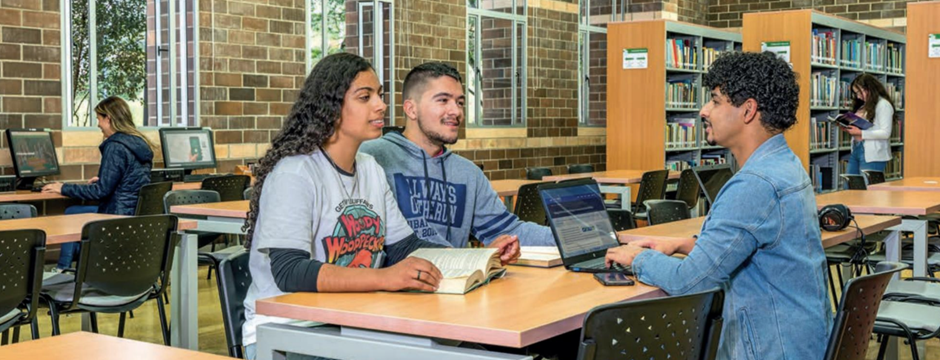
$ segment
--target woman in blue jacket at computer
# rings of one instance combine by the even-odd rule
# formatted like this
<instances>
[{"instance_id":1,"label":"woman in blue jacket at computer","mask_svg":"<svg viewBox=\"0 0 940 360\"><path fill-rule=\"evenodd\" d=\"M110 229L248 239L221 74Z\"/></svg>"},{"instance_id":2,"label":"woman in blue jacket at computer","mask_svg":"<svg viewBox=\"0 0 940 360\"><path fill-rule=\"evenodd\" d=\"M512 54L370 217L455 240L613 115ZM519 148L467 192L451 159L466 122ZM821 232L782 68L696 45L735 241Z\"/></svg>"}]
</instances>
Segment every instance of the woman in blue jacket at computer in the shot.
<instances>
[{"instance_id":1,"label":"woman in blue jacket at computer","mask_svg":"<svg viewBox=\"0 0 940 360\"><path fill-rule=\"evenodd\" d=\"M57 193L70 197L85 200L98 200L99 206L73 206L66 209L66 214L91 213L99 213L123 215L134 215L137 204L139 191L144 185L149 184L153 158L153 145L134 125L129 106L121 97L111 96L98 103L95 108L98 125L105 139L99 146L101 160L98 175L89 180L88 184L74 184L52 183L43 187L43 192ZM71 268L72 257L79 251L79 243L63 244L57 269Z\"/></svg>"}]
</instances>

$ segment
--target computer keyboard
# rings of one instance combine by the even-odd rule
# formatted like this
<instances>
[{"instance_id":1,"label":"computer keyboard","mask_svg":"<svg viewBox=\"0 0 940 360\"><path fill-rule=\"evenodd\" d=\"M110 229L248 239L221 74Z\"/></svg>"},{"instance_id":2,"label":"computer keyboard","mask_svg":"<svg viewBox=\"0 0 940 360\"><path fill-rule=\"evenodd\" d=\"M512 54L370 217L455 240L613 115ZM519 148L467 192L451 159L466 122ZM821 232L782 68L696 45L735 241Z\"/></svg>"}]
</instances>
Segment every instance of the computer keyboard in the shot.
<instances>
[{"instance_id":1,"label":"computer keyboard","mask_svg":"<svg viewBox=\"0 0 940 360\"><path fill-rule=\"evenodd\" d=\"M37 181L32 184L32 188L30 190L33 192L41 192L46 183L42 183Z\"/></svg>"}]
</instances>

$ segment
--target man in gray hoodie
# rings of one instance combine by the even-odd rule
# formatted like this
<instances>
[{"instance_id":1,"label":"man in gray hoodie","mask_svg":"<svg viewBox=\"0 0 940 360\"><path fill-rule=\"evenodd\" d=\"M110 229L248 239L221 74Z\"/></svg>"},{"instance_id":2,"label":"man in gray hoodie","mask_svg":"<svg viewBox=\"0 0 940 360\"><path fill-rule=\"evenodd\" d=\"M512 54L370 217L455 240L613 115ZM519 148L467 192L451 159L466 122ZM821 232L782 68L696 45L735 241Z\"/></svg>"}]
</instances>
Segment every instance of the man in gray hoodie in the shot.
<instances>
[{"instance_id":1,"label":"man in gray hoodie","mask_svg":"<svg viewBox=\"0 0 940 360\"><path fill-rule=\"evenodd\" d=\"M469 160L448 150L445 146L457 143L459 125L463 122L465 98L460 76L456 69L444 63L425 63L414 68L405 78L403 88L403 109L408 121L404 133L390 132L381 138L363 143L359 150L372 156L385 170L387 178L402 213L419 238L436 243L458 247L466 247L471 234L487 245L501 235L517 235L521 245L555 246L550 228L533 223L520 221L517 216L508 211L480 169Z\"/></svg>"}]
</instances>

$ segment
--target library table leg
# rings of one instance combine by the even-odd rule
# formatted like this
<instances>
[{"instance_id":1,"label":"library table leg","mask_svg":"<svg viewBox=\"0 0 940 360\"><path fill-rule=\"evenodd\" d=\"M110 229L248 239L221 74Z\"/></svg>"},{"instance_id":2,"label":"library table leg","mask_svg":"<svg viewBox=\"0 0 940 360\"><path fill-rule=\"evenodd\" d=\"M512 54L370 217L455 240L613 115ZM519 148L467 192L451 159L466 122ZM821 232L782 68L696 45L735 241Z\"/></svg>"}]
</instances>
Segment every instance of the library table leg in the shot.
<instances>
[{"instance_id":1,"label":"library table leg","mask_svg":"<svg viewBox=\"0 0 940 360\"><path fill-rule=\"evenodd\" d=\"M198 350L198 325L197 300L198 296L197 279L197 235L183 232L181 241L174 256L174 263L172 268L170 284L173 288L171 292L171 320L170 325L172 346L185 349Z\"/></svg>"}]
</instances>

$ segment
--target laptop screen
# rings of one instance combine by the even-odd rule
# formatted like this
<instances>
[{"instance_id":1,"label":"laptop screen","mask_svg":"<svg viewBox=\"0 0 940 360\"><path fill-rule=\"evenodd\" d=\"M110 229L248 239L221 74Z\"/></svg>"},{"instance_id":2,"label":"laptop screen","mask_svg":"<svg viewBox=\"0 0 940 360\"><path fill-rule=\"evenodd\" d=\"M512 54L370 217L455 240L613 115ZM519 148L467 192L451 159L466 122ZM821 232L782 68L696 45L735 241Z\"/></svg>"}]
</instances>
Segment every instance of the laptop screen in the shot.
<instances>
[{"instance_id":1,"label":"laptop screen","mask_svg":"<svg viewBox=\"0 0 940 360\"><path fill-rule=\"evenodd\" d=\"M619 245L615 232L607 214L604 202L596 182L590 180L586 182L568 183L540 188L540 192L546 212L555 234L563 258L569 258L615 247Z\"/></svg>"},{"instance_id":2,"label":"laptop screen","mask_svg":"<svg viewBox=\"0 0 940 360\"><path fill-rule=\"evenodd\" d=\"M734 175L731 169L730 165L725 164L726 165L705 166L693 168L694 172L705 195L709 203L713 204L725 183Z\"/></svg>"}]
</instances>

